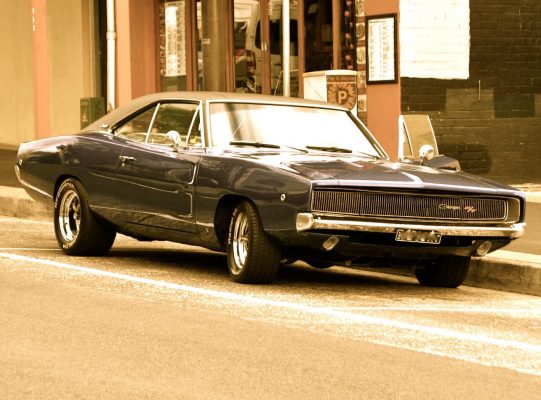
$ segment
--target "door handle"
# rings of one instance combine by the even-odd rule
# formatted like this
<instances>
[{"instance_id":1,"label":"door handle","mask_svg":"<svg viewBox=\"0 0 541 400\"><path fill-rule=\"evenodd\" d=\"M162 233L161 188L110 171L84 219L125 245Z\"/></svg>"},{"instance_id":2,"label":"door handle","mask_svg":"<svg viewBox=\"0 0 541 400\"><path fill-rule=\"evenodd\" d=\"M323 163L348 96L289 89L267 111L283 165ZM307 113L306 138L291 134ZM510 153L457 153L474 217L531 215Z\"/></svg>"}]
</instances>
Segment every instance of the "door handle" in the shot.
<instances>
[{"instance_id":1,"label":"door handle","mask_svg":"<svg viewBox=\"0 0 541 400\"><path fill-rule=\"evenodd\" d=\"M137 160L136 158L128 156L120 156L118 157L121 162L122 165L124 165L128 162L136 162Z\"/></svg>"}]
</instances>

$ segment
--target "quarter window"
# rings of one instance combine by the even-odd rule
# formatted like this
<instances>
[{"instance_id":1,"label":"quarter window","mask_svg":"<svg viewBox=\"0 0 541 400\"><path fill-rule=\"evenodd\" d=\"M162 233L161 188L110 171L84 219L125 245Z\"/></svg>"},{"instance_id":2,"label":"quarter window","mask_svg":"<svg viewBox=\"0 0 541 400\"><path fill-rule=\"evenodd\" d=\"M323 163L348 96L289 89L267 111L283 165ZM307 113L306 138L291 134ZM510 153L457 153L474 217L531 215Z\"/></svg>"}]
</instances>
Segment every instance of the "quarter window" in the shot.
<instances>
[{"instance_id":1,"label":"quarter window","mask_svg":"<svg viewBox=\"0 0 541 400\"><path fill-rule=\"evenodd\" d=\"M191 128L189 136L187 140L187 146L191 146L198 147L202 146L201 133L200 115L201 114L197 113L194 119L193 124Z\"/></svg>"},{"instance_id":2,"label":"quarter window","mask_svg":"<svg viewBox=\"0 0 541 400\"><path fill-rule=\"evenodd\" d=\"M166 103L159 104L139 114L116 129L116 134L121 137L143 143L163 145L197 146L201 144L200 135L197 130L193 132L189 140L190 128L198 129L199 125L199 118L195 116L198 104L188 103Z\"/></svg>"},{"instance_id":3,"label":"quarter window","mask_svg":"<svg viewBox=\"0 0 541 400\"><path fill-rule=\"evenodd\" d=\"M197 108L197 104L166 103L160 105L151 129L149 135L147 142L155 144L162 144L169 145L174 143L173 137L178 134L182 145L187 145L189 132Z\"/></svg>"},{"instance_id":4,"label":"quarter window","mask_svg":"<svg viewBox=\"0 0 541 400\"><path fill-rule=\"evenodd\" d=\"M139 142L146 142L150 125L156 109L156 107L152 107L140 114L133 118L116 129L116 134L121 137Z\"/></svg>"}]
</instances>

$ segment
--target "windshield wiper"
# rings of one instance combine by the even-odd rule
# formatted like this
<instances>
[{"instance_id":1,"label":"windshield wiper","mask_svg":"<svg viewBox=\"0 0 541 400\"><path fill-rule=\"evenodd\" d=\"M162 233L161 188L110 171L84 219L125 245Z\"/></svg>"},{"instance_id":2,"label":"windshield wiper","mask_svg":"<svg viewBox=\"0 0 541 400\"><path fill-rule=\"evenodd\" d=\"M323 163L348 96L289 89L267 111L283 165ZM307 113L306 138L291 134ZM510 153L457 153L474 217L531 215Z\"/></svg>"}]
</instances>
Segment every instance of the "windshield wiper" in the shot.
<instances>
[{"instance_id":1,"label":"windshield wiper","mask_svg":"<svg viewBox=\"0 0 541 400\"><path fill-rule=\"evenodd\" d=\"M323 151L335 152L348 153L356 153L373 158L378 160L383 158L378 155L376 155L360 151L343 148L341 148L333 146L306 146L307 149Z\"/></svg>"},{"instance_id":2,"label":"windshield wiper","mask_svg":"<svg viewBox=\"0 0 541 400\"><path fill-rule=\"evenodd\" d=\"M229 144L232 145L242 145L255 147L262 148L272 148L279 149L281 146L274 144L260 142L252 141L230 141Z\"/></svg>"},{"instance_id":3,"label":"windshield wiper","mask_svg":"<svg viewBox=\"0 0 541 400\"><path fill-rule=\"evenodd\" d=\"M315 150L331 152L350 153L354 152L351 149L341 148L333 146L313 146L307 145L306 148L311 150Z\"/></svg>"},{"instance_id":4,"label":"windshield wiper","mask_svg":"<svg viewBox=\"0 0 541 400\"><path fill-rule=\"evenodd\" d=\"M377 160L380 160L384 158L380 156L360 151L355 151L355 153L358 153L363 155L366 156L373 158Z\"/></svg>"},{"instance_id":5,"label":"windshield wiper","mask_svg":"<svg viewBox=\"0 0 541 400\"><path fill-rule=\"evenodd\" d=\"M231 145L243 145L261 148L272 148L276 149L283 148L283 147L291 149L305 153L309 153L306 149L302 149L290 146L273 144L253 141L244 141L240 140L242 141L232 141L228 143Z\"/></svg>"}]
</instances>

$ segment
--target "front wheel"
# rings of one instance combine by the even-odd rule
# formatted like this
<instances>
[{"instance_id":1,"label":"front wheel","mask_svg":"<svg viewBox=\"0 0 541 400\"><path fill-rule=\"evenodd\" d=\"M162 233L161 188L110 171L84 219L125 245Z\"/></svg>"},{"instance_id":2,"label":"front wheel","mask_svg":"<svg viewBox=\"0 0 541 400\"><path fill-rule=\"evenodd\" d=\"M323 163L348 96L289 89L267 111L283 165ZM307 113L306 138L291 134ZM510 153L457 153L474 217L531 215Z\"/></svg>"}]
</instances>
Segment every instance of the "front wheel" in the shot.
<instances>
[{"instance_id":1,"label":"front wheel","mask_svg":"<svg viewBox=\"0 0 541 400\"><path fill-rule=\"evenodd\" d=\"M55 199L54 208L54 224L57 241L64 253L71 255L80 255L91 256L102 255L108 252L114 241L116 234L115 230L110 226L93 214L89 207L87 195L82 184L77 180L69 178L62 183L59 188Z\"/></svg>"},{"instance_id":2,"label":"front wheel","mask_svg":"<svg viewBox=\"0 0 541 400\"><path fill-rule=\"evenodd\" d=\"M415 274L419 283L424 286L438 287L455 288L461 285L465 279L469 269L471 257L447 256L434 261L428 262L424 268L415 270Z\"/></svg>"},{"instance_id":3,"label":"front wheel","mask_svg":"<svg viewBox=\"0 0 541 400\"><path fill-rule=\"evenodd\" d=\"M227 256L229 272L232 279L237 282L244 283L270 283L275 277L280 263L281 255L281 249L279 243L273 238L266 234L262 227L257 211L254 205L247 201L243 201L234 209L231 219L229 229L229 234L227 246Z\"/></svg>"}]
</instances>

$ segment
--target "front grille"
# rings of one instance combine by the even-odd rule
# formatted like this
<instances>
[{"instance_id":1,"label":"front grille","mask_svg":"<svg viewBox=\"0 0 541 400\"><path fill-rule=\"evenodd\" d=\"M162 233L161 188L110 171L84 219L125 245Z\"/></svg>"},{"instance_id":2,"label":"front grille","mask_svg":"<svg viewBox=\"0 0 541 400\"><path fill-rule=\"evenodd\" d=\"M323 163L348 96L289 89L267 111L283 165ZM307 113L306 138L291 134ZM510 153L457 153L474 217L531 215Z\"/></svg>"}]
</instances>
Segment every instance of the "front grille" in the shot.
<instances>
[{"instance_id":1,"label":"front grille","mask_svg":"<svg viewBox=\"0 0 541 400\"><path fill-rule=\"evenodd\" d=\"M481 221L499 222L507 220L509 207L508 202L513 200L502 198L481 197L454 195L395 193L349 190L315 190L312 201L312 212L367 217L429 220L468 221L472 222Z\"/></svg>"}]
</instances>

